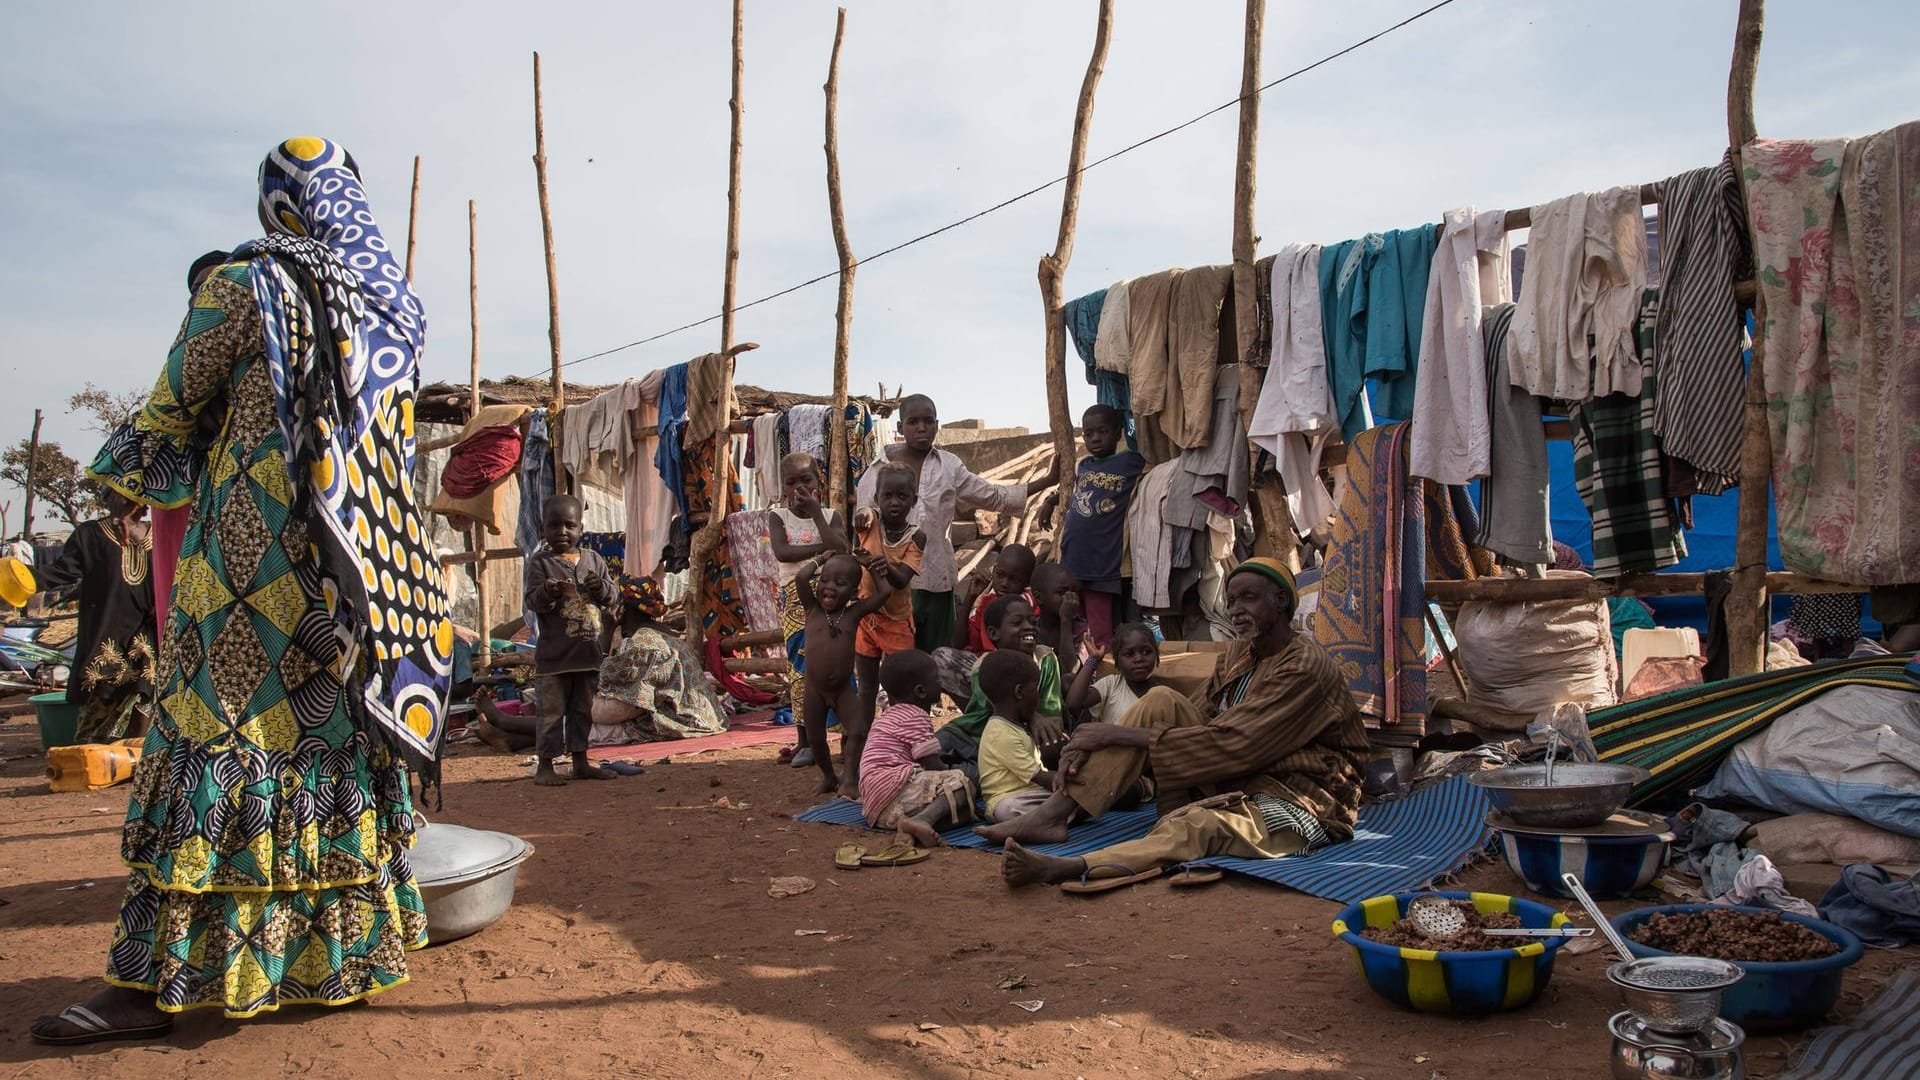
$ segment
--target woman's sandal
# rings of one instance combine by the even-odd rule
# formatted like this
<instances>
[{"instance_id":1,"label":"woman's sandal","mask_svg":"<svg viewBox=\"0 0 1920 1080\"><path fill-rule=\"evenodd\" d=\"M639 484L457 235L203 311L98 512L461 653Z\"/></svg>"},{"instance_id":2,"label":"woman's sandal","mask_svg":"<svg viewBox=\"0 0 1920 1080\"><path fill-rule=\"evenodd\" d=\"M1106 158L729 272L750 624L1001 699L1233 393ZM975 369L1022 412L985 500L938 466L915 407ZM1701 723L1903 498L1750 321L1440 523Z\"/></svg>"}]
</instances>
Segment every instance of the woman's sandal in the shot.
<instances>
[{"instance_id":1,"label":"woman's sandal","mask_svg":"<svg viewBox=\"0 0 1920 1080\"><path fill-rule=\"evenodd\" d=\"M859 870L862 864L861 860L868 852L864 846L854 843L845 843L836 848L834 864L836 869L849 870Z\"/></svg>"},{"instance_id":2,"label":"woman's sandal","mask_svg":"<svg viewBox=\"0 0 1920 1080\"><path fill-rule=\"evenodd\" d=\"M1098 894L1151 880L1160 876L1163 872L1160 867L1153 867L1145 871L1135 872L1129 867L1117 864L1101 864L1094 866L1089 866L1078 882L1063 882L1059 887L1062 892L1078 895ZM1099 870L1116 870L1121 872L1120 876L1093 878L1092 874Z\"/></svg>"},{"instance_id":3,"label":"woman's sandal","mask_svg":"<svg viewBox=\"0 0 1920 1080\"><path fill-rule=\"evenodd\" d=\"M1172 888L1191 888L1204 886L1216 883L1224 878L1224 872L1220 868L1188 865L1168 879Z\"/></svg>"},{"instance_id":4,"label":"woman's sandal","mask_svg":"<svg viewBox=\"0 0 1920 1080\"><path fill-rule=\"evenodd\" d=\"M29 1032L35 1041L45 1045L70 1046L115 1040L137 1040L159 1038L170 1033L173 1026L171 1018L158 1024L127 1028L115 1028L97 1013L81 1004L74 1004L55 1016L42 1018ZM40 1027L49 1020L64 1022L80 1030L71 1034L44 1034Z\"/></svg>"},{"instance_id":5,"label":"woman's sandal","mask_svg":"<svg viewBox=\"0 0 1920 1080\"><path fill-rule=\"evenodd\" d=\"M859 860L861 866L885 866L894 867L914 865L931 857L930 851L916 847L894 843L890 843L875 853L862 855Z\"/></svg>"}]
</instances>

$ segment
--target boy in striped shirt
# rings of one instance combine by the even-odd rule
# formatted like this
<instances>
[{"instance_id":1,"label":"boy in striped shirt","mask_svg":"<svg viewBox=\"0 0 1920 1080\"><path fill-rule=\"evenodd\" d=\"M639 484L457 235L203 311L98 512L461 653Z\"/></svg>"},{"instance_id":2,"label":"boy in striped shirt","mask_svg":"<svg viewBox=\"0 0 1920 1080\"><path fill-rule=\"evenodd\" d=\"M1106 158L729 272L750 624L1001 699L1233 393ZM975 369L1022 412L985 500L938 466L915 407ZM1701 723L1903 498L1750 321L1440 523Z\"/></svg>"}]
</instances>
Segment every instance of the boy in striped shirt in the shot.
<instances>
[{"instance_id":1,"label":"boy in striped shirt","mask_svg":"<svg viewBox=\"0 0 1920 1080\"><path fill-rule=\"evenodd\" d=\"M869 730L859 763L859 789L864 819L877 828L895 828L900 840L926 848L940 845L939 832L969 823L974 817L974 789L962 772L944 768L928 709L940 699L939 673L931 656L915 649L889 654L880 664L880 679L893 705L875 719Z\"/></svg>"}]
</instances>

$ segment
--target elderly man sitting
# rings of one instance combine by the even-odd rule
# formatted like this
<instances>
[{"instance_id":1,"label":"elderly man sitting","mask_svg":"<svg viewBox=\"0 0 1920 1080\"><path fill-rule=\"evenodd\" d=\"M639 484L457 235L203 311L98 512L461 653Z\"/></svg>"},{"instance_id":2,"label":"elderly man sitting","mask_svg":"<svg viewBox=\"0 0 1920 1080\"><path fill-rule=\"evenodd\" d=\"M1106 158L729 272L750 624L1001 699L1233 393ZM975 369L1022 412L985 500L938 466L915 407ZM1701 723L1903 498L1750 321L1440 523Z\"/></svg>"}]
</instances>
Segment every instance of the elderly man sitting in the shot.
<instances>
[{"instance_id":1,"label":"elderly man sitting","mask_svg":"<svg viewBox=\"0 0 1920 1080\"><path fill-rule=\"evenodd\" d=\"M1127 713L1123 724L1091 723L1078 726L1062 753L1062 787L1030 814L977 832L1004 843L1003 876L1010 886L1071 881L1139 880L1157 875L1164 867L1208 856L1278 858L1351 838L1369 743L1347 684L1319 644L1291 630L1295 593L1290 572L1274 559L1254 559L1235 568L1227 584L1228 611L1240 638L1223 656L1203 695L1191 700L1168 688L1154 688ZM1162 815L1148 835L1071 859L1042 855L1021 844L1064 840L1069 819L1099 816L1136 783L1143 770L1152 771Z\"/></svg>"}]
</instances>

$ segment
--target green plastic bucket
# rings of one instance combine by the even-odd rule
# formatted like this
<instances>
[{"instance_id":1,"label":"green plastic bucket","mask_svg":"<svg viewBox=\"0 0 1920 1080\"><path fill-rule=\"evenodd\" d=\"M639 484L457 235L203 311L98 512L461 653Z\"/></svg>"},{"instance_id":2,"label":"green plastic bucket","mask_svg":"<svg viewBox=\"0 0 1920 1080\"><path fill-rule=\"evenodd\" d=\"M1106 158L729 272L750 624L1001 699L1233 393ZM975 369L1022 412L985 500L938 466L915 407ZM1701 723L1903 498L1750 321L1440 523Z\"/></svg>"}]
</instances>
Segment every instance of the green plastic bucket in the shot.
<instances>
[{"instance_id":1,"label":"green plastic bucket","mask_svg":"<svg viewBox=\"0 0 1920 1080\"><path fill-rule=\"evenodd\" d=\"M43 749L50 749L71 745L75 742L79 707L68 702L66 692L62 690L33 696L28 699L36 711Z\"/></svg>"}]
</instances>

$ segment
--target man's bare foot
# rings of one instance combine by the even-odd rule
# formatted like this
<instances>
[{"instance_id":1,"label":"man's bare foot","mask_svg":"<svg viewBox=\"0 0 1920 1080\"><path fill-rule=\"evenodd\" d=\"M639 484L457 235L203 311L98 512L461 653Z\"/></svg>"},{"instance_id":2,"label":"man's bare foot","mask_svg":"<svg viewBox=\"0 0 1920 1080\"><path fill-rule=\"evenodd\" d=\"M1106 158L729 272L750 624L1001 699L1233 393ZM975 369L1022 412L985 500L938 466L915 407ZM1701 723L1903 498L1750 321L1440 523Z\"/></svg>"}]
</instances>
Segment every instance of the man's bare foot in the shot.
<instances>
[{"instance_id":1,"label":"man's bare foot","mask_svg":"<svg viewBox=\"0 0 1920 1080\"><path fill-rule=\"evenodd\" d=\"M551 759L540 759L533 780L536 785L553 787L564 786L568 781L556 772Z\"/></svg>"},{"instance_id":2,"label":"man's bare foot","mask_svg":"<svg viewBox=\"0 0 1920 1080\"><path fill-rule=\"evenodd\" d=\"M914 846L928 848L942 846L943 842L938 832L928 823L915 818L902 818L897 827L897 841L911 842Z\"/></svg>"},{"instance_id":3,"label":"man's bare foot","mask_svg":"<svg viewBox=\"0 0 1920 1080\"><path fill-rule=\"evenodd\" d=\"M854 801L859 801L860 795L857 777L850 774L842 775L838 788L838 793L840 797Z\"/></svg>"},{"instance_id":4,"label":"man's bare foot","mask_svg":"<svg viewBox=\"0 0 1920 1080\"><path fill-rule=\"evenodd\" d=\"M476 736L486 745L497 752L508 753L512 750L504 732L483 718L475 721L471 726Z\"/></svg>"},{"instance_id":5,"label":"man's bare foot","mask_svg":"<svg viewBox=\"0 0 1920 1080\"><path fill-rule=\"evenodd\" d=\"M830 771L824 774L820 783L815 790L815 794L826 794L835 793L839 790L840 782L837 775Z\"/></svg>"},{"instance_id":6,"label":"man's bare foot","mask_svg":"<svg viewBox=\"0 0 1920 1080\"><path fill-rule=\"evenodd\" d=\"M1002 878L1011 889L1034 884L1050 884L1077 879L1087 871L1084 859L1049 856L1032 851L1009 839L1003 847Z\"/></svg>"},{"instance_id":7,"label":"man's bare foot","mask_svg":"<svg viewBox=\"0 0 1920 1080\"><path fill-rule=\"evenodd\" d=\"M71 1044L109 1038L144 1036L157 1038L163 1036L172 1023L172 1016L158 1009L153 992L114 987L110 987L97 992L77 1005L95 1015L108 1026L110 1034L94 1033L74 1021L58 1015L42 1016L29 1029L36 1040L57 1044Z\"/></svg>"},{"instance_id":8,"label":"man's bare foot","mask_svg":"<svg viewBox=\"0 0 1920 1080\"><path fill-rule=\"evenodd\" d=\"M589 780L605 780L614 778L617 774L594 764L583 755L575 756L571 772L574 779Z\"/></svg>"},{"instance_id":9,"label":"man's bare foot","mask_svg":"<svg viewBox=\"0 0 1920 1080\"><path fill-rule=\"evenodd\" d=\"M975 827L975 834L995 843L1014 841L1030 844L1064 842L1068 837L1068 826L1065 820L1054 820L1047 806L1043 805L1016 818L998 824Z\"/></svg>"}]
</instances>

